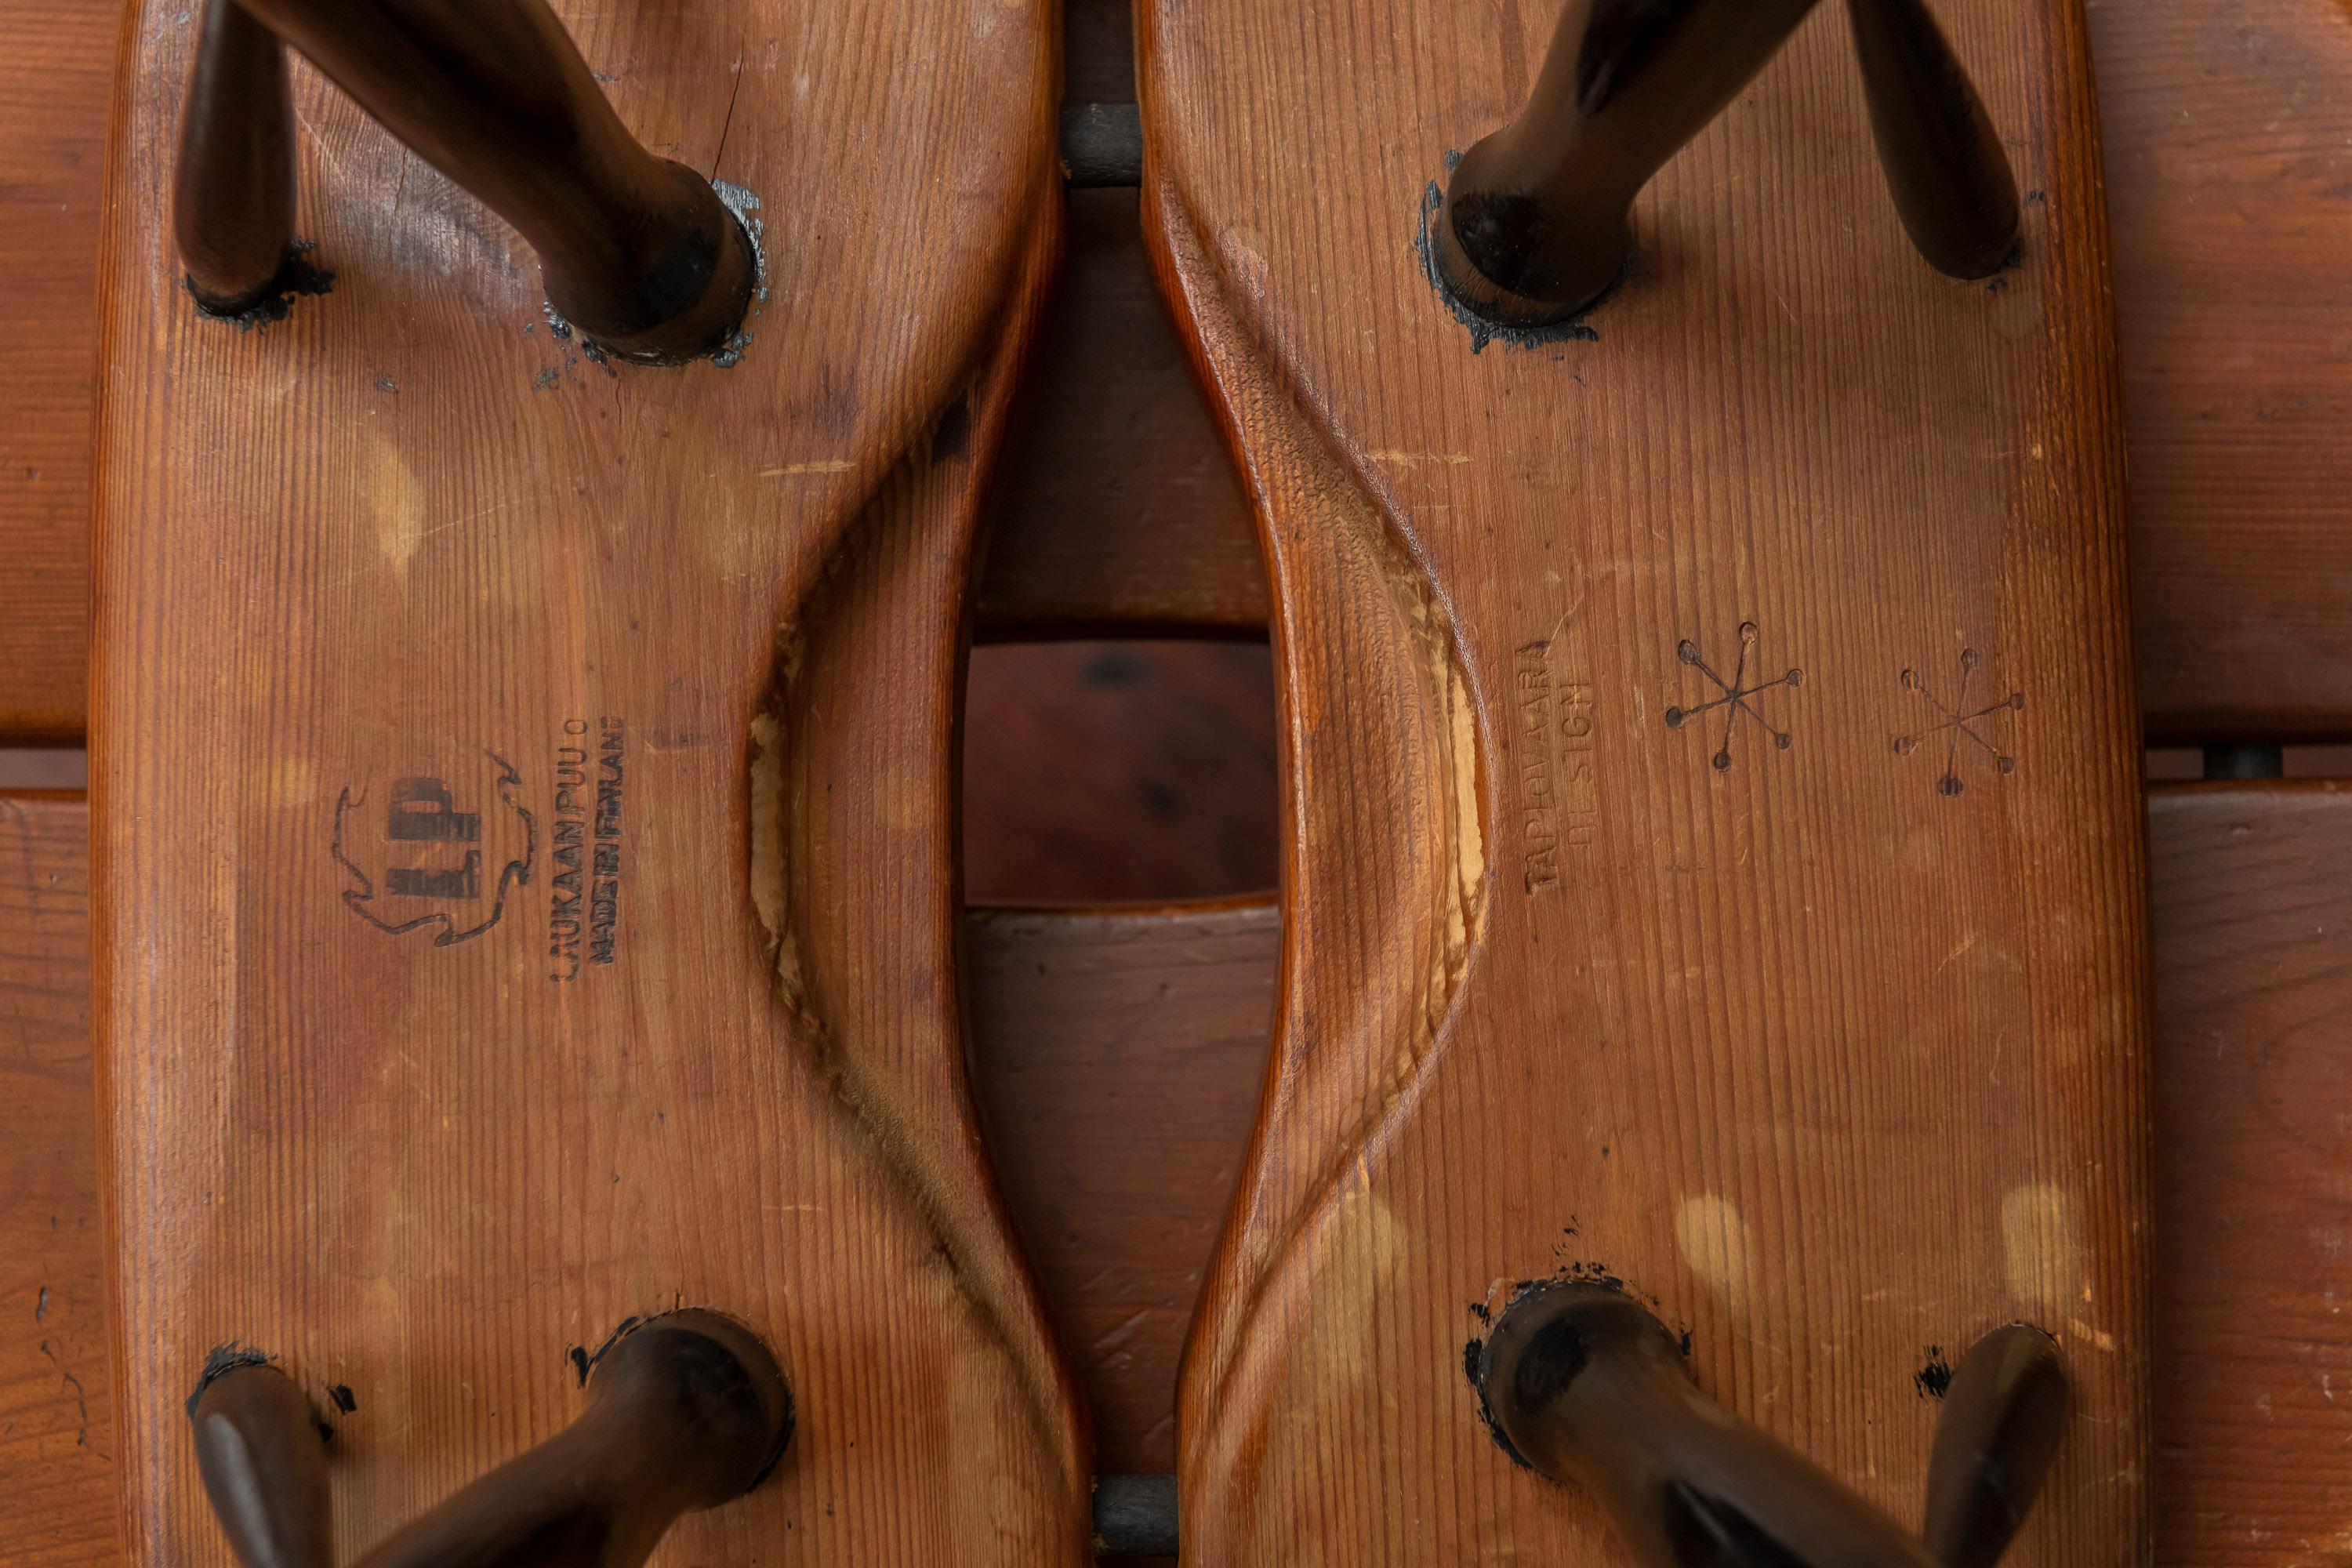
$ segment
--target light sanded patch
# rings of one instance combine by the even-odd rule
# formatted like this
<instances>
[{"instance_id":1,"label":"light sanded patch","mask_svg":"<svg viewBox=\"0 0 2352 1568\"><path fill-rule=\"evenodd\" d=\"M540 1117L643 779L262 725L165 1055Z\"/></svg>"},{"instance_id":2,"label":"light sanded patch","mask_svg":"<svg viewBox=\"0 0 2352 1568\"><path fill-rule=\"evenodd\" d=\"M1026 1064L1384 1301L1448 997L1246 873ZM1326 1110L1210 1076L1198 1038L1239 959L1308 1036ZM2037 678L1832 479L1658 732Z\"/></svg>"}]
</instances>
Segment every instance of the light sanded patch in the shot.
<instances>
[{"instance_id":1,"label":"light sanded patch","mask_svg":"<svg viewBox=\"0 0 2352 1568\"><path fill-rule=\"evenodd\" d=\"M1734 1205L1717 1194L1703 1194L1685 1198L1678 1206L1675 1222L1676 1240L1685 1261L1700 1281L1727 1303L1737 1308L1746 1306L1755 1250L1750 1228Z\"/></svg>"},{"instance_id":2,"label":"light sanded patch","mask_svg":"<svg viewBox=\"0 0 2352 1568\"><path fill-rule=\"evenodd\" d=\"M2071 1205L2063 1191L2053 1184L2038 1183L2013 1187L2003 1197L2001 1225L2005 1279L2015 1299L2048 1315L2062 1315L2078 1303L2082 1279L2082 1247L2069 1215Z\"/></svg>"}]
</instances>

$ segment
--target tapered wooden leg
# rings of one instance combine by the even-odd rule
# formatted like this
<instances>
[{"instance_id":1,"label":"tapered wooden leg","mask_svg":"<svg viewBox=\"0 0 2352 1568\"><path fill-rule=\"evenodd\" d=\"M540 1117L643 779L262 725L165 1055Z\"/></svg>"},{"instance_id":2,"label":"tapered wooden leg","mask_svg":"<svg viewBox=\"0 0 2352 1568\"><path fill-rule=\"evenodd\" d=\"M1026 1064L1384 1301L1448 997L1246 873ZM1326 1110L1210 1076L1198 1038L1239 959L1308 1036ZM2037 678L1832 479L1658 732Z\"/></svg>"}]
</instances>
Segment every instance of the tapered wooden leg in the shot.
<instances>
[{"instance_id":1,"label":"tapered wooden leg","mask_svg":"<svg viewBox=\"0 0 2352 1568\"><path fill-rule=\"evenodd\" d=\"M1621 277L1633 250L1628 209L1643 184L1753 79L1811 9L1815 0L1571 0L1562 13L1541 74L1519 118L1474 145L1453 174L1430 241L1434 267L1463 308L1506 327L1552 324L1583 310ZM1853 31L1878 153L1902 219L1918 249L1937 268L1964 279L1985 277L2006 263L2018 242L2019 204L2013 176L1981 100L1922 0L1850 0Z\"/></svg>"},{"instance_id":2,"label":"tapered wooden leg","mask_svg":"<svg viewBox=\"0 0 2352 1568\"><path fill-rule=\"evenodd\" d=\"M189 1411L199 1472L215 1516L243 1568L333 1568L331 1489L326 1432L297 1383L274 1366L257 1363L235 1363L207 1376L191 1401Z\"/></svg>"},{"instance_id":3,"label":"tapered wooden leg","mask_svg":"<svg viewBox=\"0 0 2352 1568\"><path fill-rule=\"evenodd\" d=\"M1575 315L1618 280L1632 251L1629 205L1648 179L1761 69L1817 0L1571 0L1562 14L1540 75L1521 117L1472 146L1450 179L1444 212L1431 237L1437 267L1454 295L1481 316L1513 326L1538 326Z\"/></svg>"},{"instance_id":4,"label":"tapered wooden leg","mask_svg":"<svg viewBox=\"0 0 2352 1568\"><path fill-rule=\"evenodd\" d=\"M1526 1289L1505 1312L1483 1349L1477 1378L1489 1418L1518 1458L1597 1499L1627 1550L1645 1568L1690 1568L1696 1562L1775 1568L1865 1563L1890 1568L1992 1568L2014 1538L2042 1485L2063 1433L2067 1398L2065 1365L2050 1336L2021 1324L1990 1332L1964 1357L1942 1404L1927 1472L1925 1541L1914 1537L1839 1479L1725 1409L1700 1390L1675 1337L1658 1318L1620 1289L1568 1282Z\"/></svg>"},{"instance_id":5,"label":"tapered wooden leg","mask_svg":"<svg viewBox=\"0 0 2352 1568\"><path fill-rule=\"evenodd\" d=\"M680 1310L625 1332L596 1363L587 1411L558 1436L475 1481L365 1554L360 1568L635 1568L681 1514L717 1506L746 1492L771 1470L792 1436L794 1415L789 1385L768 1349L746 1329L716 1313ZM296 1384L272 1366L235 1366L209 1380L193 1402L199 1464L216 1516L246 1568L332 1568L324 1436Z\"/></svg>"},{"instance_id":6,"label":"tapered wooden leg","mask_svg":"<svg viewBox=\"0 0 2352 1568\"><path fill-rule=\"evenodd\" d=\"M1949 1568L1992 1568L2009 1548L2042 1489L2063 1436L2071 1400L2064 1359L2052 1336L2030 1325L2010 1323L1985 1335L1964 1356L1946 1394L1928 1466L1924 1534L1928 1550Z\"/></svg>"},{"instance_id":7,"label":"tapered wooden leg","mask_svg":"<svg viewBox=\"0 0 2352 1568\"><path fill-rule=\"evenodd\" d=\"M1967 71L1923 0L1849 0L1849 14L1882 170L1904 226L1920 254L1942 273L1966 279L1988 277L2008 263L2018 245L2021 210L2016 182L1999 135Z\"/></svg>"},{"instance_id":8,"label":"tapered wooden leg","mask_svg":"<svg viewBox=\"0 0 2352 1568\"><path fill-rule=\"evenodd\" d=\"M677 363L719 352L730 345L750 304L758 269L749 237L704 174L647 151L621 123L561 22L541 0L366 0L352 5L310 0L212 0L190 89L181 143L178 232L193 289L208 310L235 315L268 291L291 230L293 170L290 118L279 36L300 50L412 149L509 221L540 255L550 300L562 316L614 355L650 363Z\"/></svg>"},{"instance_id":9,"label":"tapered wooden leg","mask_svg":"<svg viewBox=\"0 0 2352 1568\"><path fill-rule=\"evenodd\" d=\"M233 318L260 302L274 290L294 238L295 169L294 130L284 46L235 0L205 0L201 37L184 108L173 208L173 228L190 291L206 310Z\"/></svg>"}]
</instances>

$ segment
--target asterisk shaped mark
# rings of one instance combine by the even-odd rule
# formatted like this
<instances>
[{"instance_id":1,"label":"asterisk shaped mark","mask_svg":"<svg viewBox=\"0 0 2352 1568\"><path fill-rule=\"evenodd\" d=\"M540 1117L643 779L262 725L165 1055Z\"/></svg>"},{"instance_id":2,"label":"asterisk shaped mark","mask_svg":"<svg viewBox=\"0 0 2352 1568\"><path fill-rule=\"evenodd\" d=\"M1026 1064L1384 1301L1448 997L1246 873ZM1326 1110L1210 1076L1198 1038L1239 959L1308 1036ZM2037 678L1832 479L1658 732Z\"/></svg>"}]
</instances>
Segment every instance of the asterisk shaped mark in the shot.
<instances>
[{"instance_id":1,"label":"asterisk shaped mark","mask_svg":"<svg viewBox=\"0 0 2352 1568\"><path fill-rule=\"evenodd\" d=\"M1792 744L1792 735L1771 725L1750 700L1761 692L1778 687L1798 688L1803 681L1802 670L1790 668L1785 674L1750 686L1745 684L1751 650L1759 638L1759 627L1751 621L1739 626L1739 654L1733 676L1727 681L1706 663L1694 641L1683 638L1675 649L1680 661L1699 670L1723 695L1689 708L1669 707L1664 713L1665 724L1674 730L1713 710L1726 710L1721 742L1710 760L1717 771L1727 771L1731 764L1730 742L1740 714L1745 713L1770 734L1778 749L1788 750Z\"/></svg>"},{"instance_id":2,"label":"asterisk shaped mark","mask_svg":"<svg viewBox=\"0 0 2352 1568\"><path fill-rule=\"evenodd\" d=\"M1964 647L1960 656L1961 680L1958 699L1949 706L1929 690L1915 670L1906 668L1901 676L1904 688L1921 696L1944 717L1921 730L1895 737L1892 749L1899 755L1907 755L1924 742L1941 733L1948 738L1946 769L1935 786L1940 794L1953 797L1964 793L1965 785L1958 775L1957 764L1963 737L1990 756L1997 771L2004 775L2015 772L2017 759L2001 752L1979 728L1983 721L2005 711L2015 712L2023 710L2022 692L2015 692L1980 708L1969 710L1968 689L1979 661L1976 649Z\"/></svg>"}]
</instances>

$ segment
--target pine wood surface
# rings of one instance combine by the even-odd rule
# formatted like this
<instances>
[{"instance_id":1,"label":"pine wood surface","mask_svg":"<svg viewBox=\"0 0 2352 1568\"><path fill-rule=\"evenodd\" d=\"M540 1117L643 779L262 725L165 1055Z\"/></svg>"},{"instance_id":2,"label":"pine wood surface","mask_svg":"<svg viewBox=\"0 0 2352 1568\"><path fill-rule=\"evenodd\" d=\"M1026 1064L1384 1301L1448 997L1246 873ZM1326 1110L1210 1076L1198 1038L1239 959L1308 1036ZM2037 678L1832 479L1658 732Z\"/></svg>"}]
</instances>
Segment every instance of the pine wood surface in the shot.
<instances>
[{"instance_id":1,"label":"pine wood surface","mask_svg":"<svg viewBox=\"0 0 2352 1568\"><path fill-rule=\"evenodd\" d=\"M2097 0L2088 7L2097 68L2126 384L2135 583L2146 724L2158 742L2352 736L2352 642L2340 609L2352 565L2336 500L2346 468L2345 228L2352 14L2339 0ZM1138 593L1154 616L1213 628L1263 622L1265 587L1244 505L1134 265L1130 197L1108 191L1075 195L1068 296L1055 304L1032 395L1019 416L997 548L1066 569L1008 580L978 605L983 637L1102 624L1106 596ZM0 8L13 47L0 61L0 121L9 125L0 247L16 284L0 305L15 347L0 373L0 522L7 611L0 616L0 736L49 740L81 734L95 213L116 20L106 5L51 7L5 0ZM1074 100L1121 100L1133 92L1124 4L1083 0L1069 6L1067 95ZM1091 537L1104 554L1070 553Z\"/></svg>"},{"instance_id":2,"label":"pine wood surface","mask_svg":"<svg viewBox=\"0 0 2352 1568\"><path fill-rule=\"evenodd\" d=\"M2352 976L2329 939L2352 922L2352 793L2315 784L2161 787L2150 793L2155 963L2157 1561L2179 1568L2295 1568L2338 1554L2352 1488L2352 1257L2335 1242L2352 1219L2333 1042L2352 1008ZM972 911L966 926L976 1083L1010 1206L1057 1330L1080 1361L1105 1471L1164 1472L1174 1466L1173 1387L1183 1330L1254 1116L1279 946L1276 911L1263 900L1169 911ZM79 795L0 802L0 1491L15 1511L0 1561L14 1568L118 1563L89 1064L86 809Z\"/></svg>"},{"instance_id":3,"label":"pine wood surface","mask_svg":"<svg viewBox=\"0 0 2352 1568\"><path fill-rule=\"evenodd\" d=\"M317 1395L344 1384L336 1521L345 1556L576 1412L577 1363L626 1320L685 1303L737 1313L766 1336L792 1378L802 1417L785 1468L754 1497L679 1526L665 1560L747 1562L789 1538L797 1562L1071 1563L1086 1556L1090 1460L1073 1383L1018 1260L971 1118L958 1011L953 717L976 510L1053 266L1061 204L1054 138L1059 18L1052 5L732 2L678 11L588 3L560 9L623 117L650 146L757 196L771 291L739 365L607 372L543 321L535 266L509 233L304 71L301 221L335 291L248 335L194 316L160 221L190 26L175 4L146 7L121 84L104 265L92 785L101 1157L119 1303L118 1439L131 1560L174 1566L226 1561L193 1472L182 1405L211 1351L235 1342L276 1354ZM396 840L420 818L448 845Z\"/></svg>"},{"instance_id":4,"label":"pine wood surface","mask_svg":"<svg viewBox=\"0 0 2352 1568\"><path fill-rule=\"evenodd\" d=\"M1932 1415L1914 1381L1930 1352L2021 1317L2062 1335L2074 1369L2076 1410L2055 1476L2014 1562L2135 1561L2148 1543L2145 881L2123 531L2121 437L2090 73L2078 12L2006 0L1940 7L2032 193L2021 265L1984 286L1938 279L1911 255L1883 193L1843 25L1826 9L1636 205L1643 266L1589 321L1597 340L1477 346L1425 279L1415 229L1448 155L1517 112L1559 8L1385 0L1308 12L1191 0L1140 13L1147 232L1256 504L1271 574L1286 763L1283 988L1264 1110L1187 1351L1178 1413L1187 1552L1203 1563L1436 1563L1506 1556L1575 1562L1606 1550L1598 1512L1508 1463L1482 1429L1463 1351L1518 1281L1573 1269L1620 1277L1689 1331L1705 1385L1906 1521L1917 1518ZM1979 750L1946 730L1906 755L1892 739L2008 696ZM1666 714L1722 694L1694 661L1764 690L1677 728Z\"/></svg>"}]
</instances>

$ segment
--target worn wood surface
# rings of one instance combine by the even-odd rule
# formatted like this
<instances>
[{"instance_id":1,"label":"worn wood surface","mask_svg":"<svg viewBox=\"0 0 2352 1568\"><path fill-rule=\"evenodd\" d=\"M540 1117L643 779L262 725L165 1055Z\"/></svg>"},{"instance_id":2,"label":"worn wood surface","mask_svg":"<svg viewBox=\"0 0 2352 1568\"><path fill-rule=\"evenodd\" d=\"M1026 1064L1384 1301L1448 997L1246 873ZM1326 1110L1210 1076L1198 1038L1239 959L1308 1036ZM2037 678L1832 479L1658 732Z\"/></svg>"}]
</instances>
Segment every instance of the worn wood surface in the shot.
<instances>
[{"instance_id":1,"label":"worn wood surface","mask_svg":"<svg viewBox=\"0 0 2352 1568\"><path fill-rule=\"evenodd\" d=\"M0 795L0 1560L10 1568L74 1568L117 1562L110 1363L97 1184L91 1084L87 809L79 794Z\"/></svg>"},{"instance_id":2,"label":"worn wood surface","mask_svg":"<svg viewBox=\"0 0 2352 1568\"><path fill-rule=\"evenodd\" d=\"M2087 0L2100 84L2129 426L2139 656L2148 733L2157 742L2338 740L2352 737L2352 530L2346 527L2352 466L2352 6L2340 0Z\"/></svg>"},{"instance_id":3,"label":"worn wood surface","mask_svg":"<svg viewBox=\"0 0 2352 1568\"><path fill-rule=\"evenodd\" d=\"M2339 1555L2351 1510L2352 1258L2339 1241L2352 1216L2343 1117L2352 1100L2332 1056L2352 994L2338 934L2352 924L2352 794L2318 785L2159 788L2150 801L2156 969L2156 1390L2158 1561L2176 1568L2299 1568ZM973 911L966 927L977 1090L1010 1206L1057 1329L1081 1364L1105 1470L1166 1471L1174 1466L1173 1390L1183 1330L1255 1113L1279 944L1274 907L1262 901L1191 911ZM85 810L79 796L0 803L0 1151L6 1151L0 1241L0 1489L16 1506L8 1568L117 1563L88 1059Z\"/></svg>"},{"instance_id":4,"label":"worn wood surface","mask_svg":"<svg viewBox=\"0 0 2352 1568\"><path fill-rule=\"evenodd\" d=\"M1517 1281L1578 1268L1619 1276L1687 1329L1707 1388L1906 1521L1917 1517L1932 1419L1914 1380L1930 1352L2021 1317L2064 1336L2078 1401L2055 1479L2013 1560L2048 1564L2138 1557L2147 1546L2145 884L2122 514L2122 447L2089 66L2075 11L2011 0L1940 6L2033 195L2020 267L1982 286L1944 280L1916 260L1883 194L1842 19L1826 9L1636 205L1643 267L1590 319L1594 340L1479 346L1426 281L1415 228L1450 152L1516 113L1560 8L1380 0L1332 14L1189 0L1142 10L1147 222L1166 288L1214 387L1267 541L1286 763L1285 975L1265 1110L1188 1349L1180 1399L1180 1474L1190 1549L1206 1563L1452 1563L1492 1553L1571 1562L1604 1550L1593 1508L1514 1468L1482 1430L1463 1352ZM1903 752L1948 708L1987 710L1982 748L1946 729ZM1756 694L1727 709L1712 671Z\"/></svg>"},{"instance_id":5,"label":"worn wood surface","mask_svg":"<svg viewBox=\"0 0 2352 1568\"><path fill-rule=\"evenodd\" d=\"M2160 742L2352 736L2352 622L2336 612L2352 588L2352 533L2338 526L2352 361L2342 257L2352 246L2347 115L2352 111L2352 15L2337 0L2095 0L2089 6L2098 75L2126 381L2138 642L2148 731ZM998 549L1058 572L1003 583L979 605L982 637L1101 624L1107 594L1136 592L1152 615L1217 628L1264 616L1262 578L1244 509L1140 281L1122 193L1094 193L1074 202L1069 296L1055 305L1033 394L1019 415ZM0 302L14 349L0 374L0 533L10 548L0 635L0 736L80 734L91 294L98 174L116 19L107 5L53 7L0 0L12 50L0 66L9 177L0 184L0 248L17 284ZM1118 100L1131 91L1125 5L1089 0L1069 6L1068 94L1076 100ZM1116 531L1130 513L1150 520L1143 538ZM1169 562L1192 563L1178 580L1147 574ZM1106 552L1095 560L1072 553L1091 533Z\"/></svg>"},{"instance_id":6,"label":"worn wood surface","mask_svg":"<svg viewBox=\"0 0 2352 1568\"><path fill-rule=\"evenodd\" d=\"M976 1081L1010 1205L1058 1328L1080 1362L1097 1423L1098 1465L1104 1473L1167 1473L1175 1469L1174 1373L1202 1274L1255 1117L1272 1016L1278 916L1268 900L1178 908L1092 910L973 910L967 924Z\"/></svg>"},{"instance_id":7,"label":"worn wood surface","mask_svg":"<svg viewBox=\"0 0 2352 1568\"><path fill-rule=\"evenodd\" d=\"M818 7L741 0L680 12L587 3L560 8L625 119L653 147L759 197L771 293L739 365L607 371L542 321L536 268L509 234L305 71L301 220L336 288L251 334L197 319L181 292L159 215L190 27L174 4L147 6L121 89L105 251L92 782L103 1173L117 1257L121 1479L135 1562L224 1562L192 1473L181 1405L210 1351L232 1342L274 1353L314 1392L347 1384L357 1405L339 1421L338 1531L345 1555L577 1411L576 1362L627 1318L685 1303L735 1312L765 1334L792 1376L803 1419L784 1469L755 1497L679 1526L673 1560L740 1562L788 1535L797 1560L1067 1563L1085 1556L1090 1462L1076 1392L1019 1261L970 1115L956 977L953 722L962 605L979 501L1056 252L1055 8L885 1Z\"/></svg>"},{"instance_id":8,"label":"worn wood surface","mask_svg":"<svg viewBox=\"0 0 2352 1568\"><path fill-rule=\"evenodd\" d=\"M95 343L94 275L106 112L121 12L107 4L53 5L36 0L0 0L0 331L7 348L0 357L0 742L79 740L85 722L90 435Z\"/></svg>"},{"instance_id":9,"label":"worn wood surface","mask_svg":"<svg viewBox=\"0 0 2352 1568\"><path fill-rule=\"evenodd\" d=\"M2319 782L2254 788L2189 784L2156 793L2150 813L2161 1049L2156 1075L2159 1562L2245 1568L2293 1568L2352 1561L2352 1095L2343 1053L2352 1017L2352 786Z\"/></svg>"}]
</instances>

